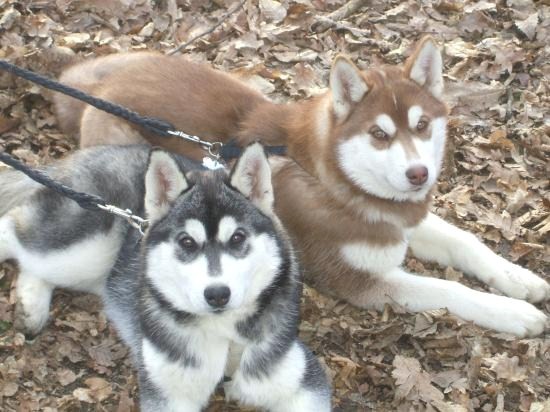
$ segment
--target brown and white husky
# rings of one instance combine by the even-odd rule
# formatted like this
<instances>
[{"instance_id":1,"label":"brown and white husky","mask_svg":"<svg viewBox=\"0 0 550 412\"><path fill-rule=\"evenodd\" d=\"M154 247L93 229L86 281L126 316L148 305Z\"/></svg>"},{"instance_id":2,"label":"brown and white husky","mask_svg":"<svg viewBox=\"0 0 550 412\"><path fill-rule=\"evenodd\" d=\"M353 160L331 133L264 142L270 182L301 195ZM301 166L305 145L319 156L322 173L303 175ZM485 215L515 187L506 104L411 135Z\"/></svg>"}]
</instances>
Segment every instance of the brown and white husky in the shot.
<instances>
[{"instance_id":1,"label":"brown and white husky","mask_svg":"<svg viewBox=\"0 0 550 412\"><path fill-rule=\"evenodd\" d=\"M362 72L346 57L337 57L332 65L329 88L324 94L305 101L283 105L273 103L234 77L178 57L169 57L151 53L111 55L72 66L63 73L61 80L105 99L125 105L142 114L165 119L181 130L209 140L226 142L233 139L242 144L258 139L268 144L283 144L288 146L288 158L272 158L277 213L293 237L309 283L320 290L344 299L360 307L381 309L385 303L396 303L414 312L445 307L454 314L488 328L521 336L534 336L543 332L547 316L531 304L550 298L550 285L539 276L496 255L473 235L455 227L429 212L433 189L439 175L445 150L447 109L443 101L442 57L434 41L428 37L421 41L403 67L377 67ZM56 108L60 123L66 132L80 135L81 146L147 142L195 157L204 155L194 144L150 135L117 118L78 103L64 96L56 96ZM452 266L500 291L508 297L473 290L456 282L414 275L401 267L409 246L415 256L447 266Z\"/></svg>"}]
</instances>

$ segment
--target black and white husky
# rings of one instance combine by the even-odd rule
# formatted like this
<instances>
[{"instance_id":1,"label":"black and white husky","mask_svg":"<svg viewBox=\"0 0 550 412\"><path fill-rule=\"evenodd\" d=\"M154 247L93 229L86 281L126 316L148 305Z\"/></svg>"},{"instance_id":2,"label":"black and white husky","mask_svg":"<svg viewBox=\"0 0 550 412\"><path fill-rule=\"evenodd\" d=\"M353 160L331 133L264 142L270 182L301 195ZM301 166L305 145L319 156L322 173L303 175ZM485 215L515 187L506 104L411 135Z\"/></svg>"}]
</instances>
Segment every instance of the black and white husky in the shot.
<instances>
[{"instance_id":1,"label":"black and white husky","mask_svg":"<svg viewBox=\"0 0 550 412\"><path fill-rule=\"evenodd\" d=\"M146 411L200 411L225 375L232 378L224 387L228 398L272 411L330 411L330 391L325 374L315 357L297 338L301 284L292 248L279 221L273 212L273 194L270 169L261 144L254 144L247 148L229 175L221 171L203 171L186 159L143 146L107 146L81 151L47 169L48 173L79 190L99 194L109 202L147 215L151 225L143 239L122 220L81 209L74 203L42 188L17 172L8 171L0 175L0 260L12 258L18 261L21 270L17 285L16 323L29 333L37 333L46 323L52 290L58 286L95 292L104 296L106 311L134 355L140 382L141 410Z\"/></svg>"}]
</instances>

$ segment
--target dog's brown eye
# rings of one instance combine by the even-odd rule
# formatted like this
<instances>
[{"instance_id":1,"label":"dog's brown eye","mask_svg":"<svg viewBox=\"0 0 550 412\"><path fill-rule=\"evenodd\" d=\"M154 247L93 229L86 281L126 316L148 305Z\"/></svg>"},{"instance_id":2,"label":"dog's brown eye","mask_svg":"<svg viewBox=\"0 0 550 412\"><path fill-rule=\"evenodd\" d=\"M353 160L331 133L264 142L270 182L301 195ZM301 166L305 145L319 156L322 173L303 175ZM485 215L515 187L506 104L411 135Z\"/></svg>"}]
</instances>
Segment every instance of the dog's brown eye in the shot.
<instances>
[{"instance_id":1,"label":"dog's brown eye","mask_svg":"<svg viewBox=\"0 0 550 412\"><path fill-rule=\"evenodd\" d=\"M245 241L246 237L243 231L239 230L238 230L230 237L229 242L232 246L236 246L240 245Z\"/></svg>"},{"instance_id":2,"label":"dog's brown eye","mask_svg":"<svg viewBox=\"0 0 550 412\"><path fill-rule=\"evenodd\" d=\"M191 251L195 250L197 248L197 244L194 239L189 236L185 235L178 240L179 246L186 250Z\"/></svg>"},{"instance_id":3,"label":"dog's brown eye","mask_svg":"<svg viewBox=\"0 0 550 412\"><path fill-rule=\"evenodd\" d=\"M376 139L381 140L387 140L389 136L388 135L388 134L378 127L373 127L375 128L371 129L371 133Z\"/></svg>"},{"instance_id":4,"label":"dog's brown eye","mask_svg":"<svg viewBox=\"0 0 550 412\"><path fill-rule=\"evenodd\" d=\"M416 127L418 131L421 131L425 129L428 125L428 121L425 119L420 119Z\"/></svg>"}]
</instances>

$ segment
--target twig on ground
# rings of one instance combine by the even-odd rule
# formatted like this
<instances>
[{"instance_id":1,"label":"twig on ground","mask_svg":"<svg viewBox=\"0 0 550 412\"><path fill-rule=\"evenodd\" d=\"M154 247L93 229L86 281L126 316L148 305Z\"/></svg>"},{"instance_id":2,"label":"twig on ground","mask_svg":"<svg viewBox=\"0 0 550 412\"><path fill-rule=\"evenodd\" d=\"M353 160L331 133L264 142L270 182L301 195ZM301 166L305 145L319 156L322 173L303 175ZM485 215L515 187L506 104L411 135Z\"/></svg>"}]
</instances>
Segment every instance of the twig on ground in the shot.
<instances>
[{"instance_id":1,"label":"twig on ground","mask_svg":"<svg viewBox=\"0 0 550 412\"><path fill-rule=\"evenodd\" d=\"M360 29L348 24L343 22L335 21L325 16L316 17L317 22L314 24L319 24L328 25L328 28L332 28L335 30L339 30L348 31L353 34L357 36L367 36L371 34L371 31L367 29Z\"/></svg>"},{"instance_id":2,"label":"twig on ground","mask_svg":"<svg viewBox=\"0 0 550 412\"><path fill-rule=\"evenodd\" d=\"M350 1L334 11L324 16L320 16L316 18L316 22L311 25L311 30L317 33L323 32L334 26L337 23L353 14L363 6L366 5L369 0L350 0Z\"/></svg>"},{"instance_id":3,"label":"twig on ground","mask_svg":"<svg viewBox=\"0 0 550 412\"><path fill-rule=\"evenodd\" d=\"M247 0L241 0L237 6L230 10L220 18L218 22L213 26L203 32L200 33L192 38L186 42L180 45L171 51L167 52L167 55L172 55L184 49L197 40L202 37L213 32L217 28L222 24L233 14L237 11L242 8L246 1Z\"/></svg>"},{"instance_id":4,"label":"twig on ground","mask_svg":"<svg viewBox=\"0 0 550 412\"><path fill-rule=\"evenodd\" d=\"M91 12L88 13L88 14L92 20L93 20L97 23L101 24L112 30L116 35L120 32L120 28L108 21L109 20L104 19L96 14Z\"/></svg>"}]
</instances>

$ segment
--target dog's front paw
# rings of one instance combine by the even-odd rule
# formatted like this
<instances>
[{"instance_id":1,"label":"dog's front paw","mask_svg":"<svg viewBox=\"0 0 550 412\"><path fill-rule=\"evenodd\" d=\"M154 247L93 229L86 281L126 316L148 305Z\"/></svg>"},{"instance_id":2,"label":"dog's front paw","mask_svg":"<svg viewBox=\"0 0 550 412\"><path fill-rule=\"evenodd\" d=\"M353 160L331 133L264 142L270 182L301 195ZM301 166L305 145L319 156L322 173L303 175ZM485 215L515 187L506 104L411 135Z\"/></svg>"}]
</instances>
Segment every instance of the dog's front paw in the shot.
<instances>
[{"instance_id":1,"label":"dog's front paw","mask_svg":"<svg viewBox=\"0 0 550 412\"><path fill-rule=\"evenodd\" d=\"M529 301L534 303L544 301L550 298L550 284L529 270L502 259L494 268L500 273L496 276L492 277L490 284L507 295L515 298Z\"/></svg>"},{"instance_id":2,"label":"dog's front paw","mask_svg":"<svg viewBox=\"0 0 550 412\"><path fill-rule=\"evenodd\" d=\"M15 329L23 333L27 339L32 340L41 332L48 320L48 313L42 313L36 312L32 313L28 313L20 302L17 302L15 306L14 317L13 323Z\"/></svg>"},{"instance_id":3,"label":"dog's front paw","mask_svg":"<svg viewBox=\"0 0 550 412\"><path fill-rule=\"evenodd\" d=\"M487 309L484 314L486 326L498 331L514 334L519 337L533 337L541 334L545 329L549 318L541 311L529 303L522 300L514 299L501 296L491 295L485 303L487 304Z\"/></svg>"}]
</instances>

